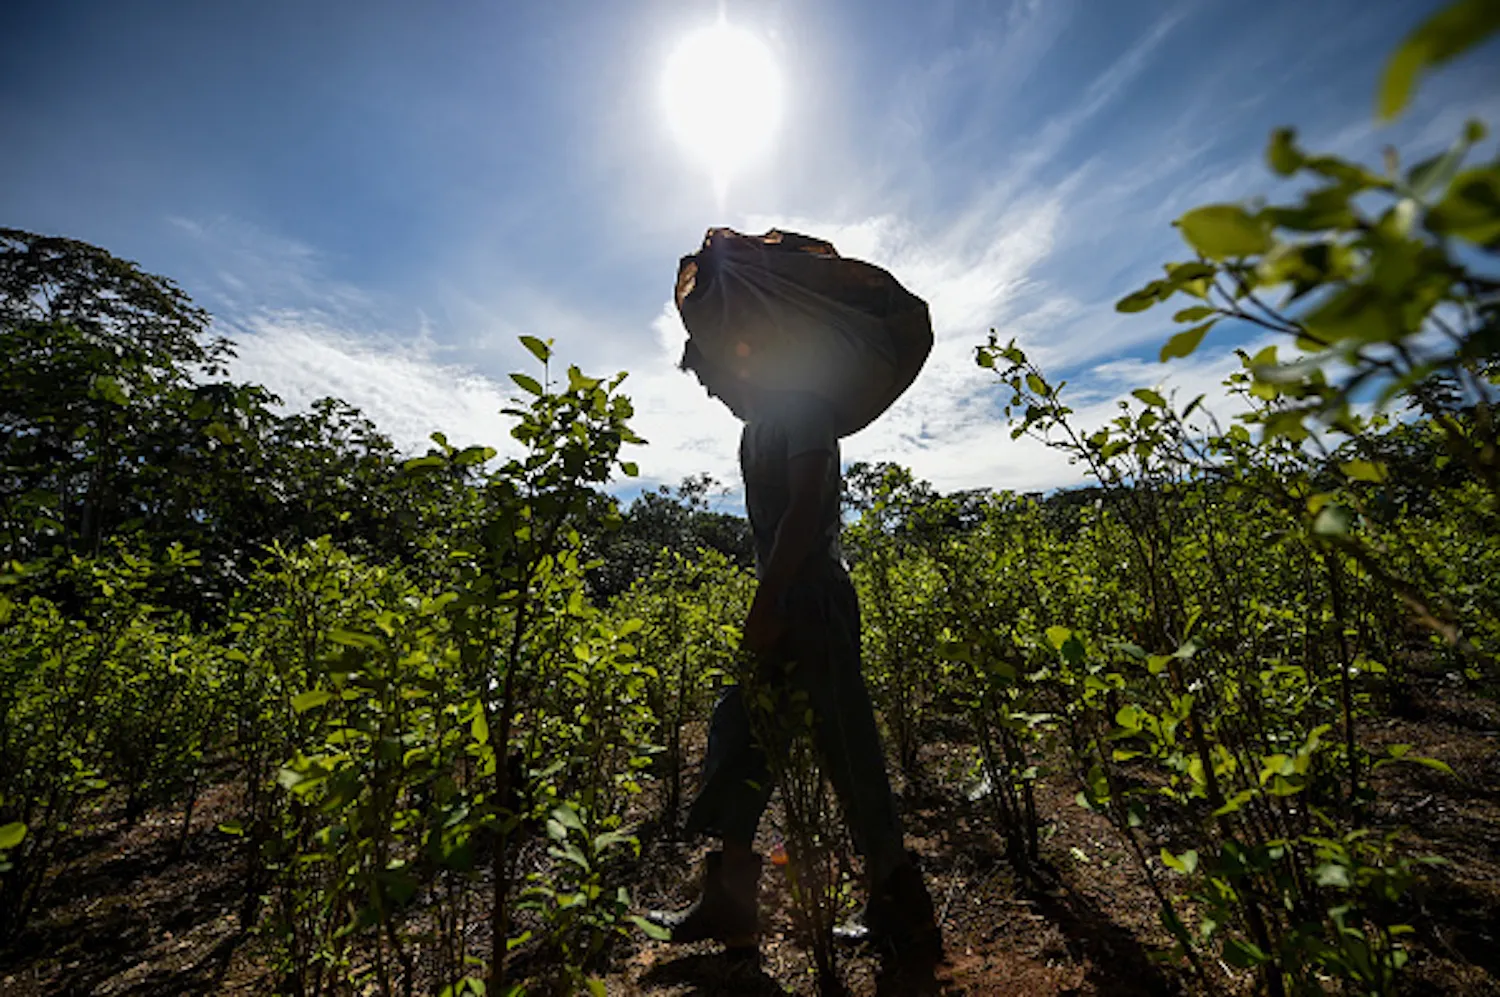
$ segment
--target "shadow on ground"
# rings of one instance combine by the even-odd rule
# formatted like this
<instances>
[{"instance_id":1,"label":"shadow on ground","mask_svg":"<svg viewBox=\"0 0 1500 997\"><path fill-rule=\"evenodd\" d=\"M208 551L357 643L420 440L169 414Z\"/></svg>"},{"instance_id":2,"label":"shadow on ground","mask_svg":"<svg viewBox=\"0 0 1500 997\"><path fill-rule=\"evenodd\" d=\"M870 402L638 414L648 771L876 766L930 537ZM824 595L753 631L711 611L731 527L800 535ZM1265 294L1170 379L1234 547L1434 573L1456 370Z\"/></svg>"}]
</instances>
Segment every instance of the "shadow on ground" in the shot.
<instances>
[{"instance_id":1,"label":"shadow on ground","mask_svg":"<svg viewBox=\"0 0 1500 997\"><path fill-rule=\"evenodd\" d=\"M691 986L689 994L696 997L789 997L789 992L763 970L756 959L742 956L729 956L723 953L688 954L656 965L640 978L640 985L647 989L675 986Z\"/></svg>"},{"instance_id":2,"label":"shadow on ground","mask_svg":"<svg viewBox=\"0 0 1500 997\"><path fill-rule=\"evenodd\" d=\"M232 845L210 825L198 829L185 840L182 856L177 856L176 833L151 835L145 827L117 829L90 839L108 856L94 862L87 856L58 874L31 924L0 953L0 989L9 995L97 994L106 997L202 994L218 991L237 952L247 939L236 913L243 895Z\"/></svg>"},{"instance_id":3,"label":"shadow on ground","mask_svg":"<svg viewBox=\"0 0 1500 997\"><path fill-rule=\"evenodd\" d=\"M1179 985L1165 976L1159 965L1150 959L1150 950L1131 931L1117 923L1093 901L1074 890L1057 889L1032 893L1032 900L1038 913L1056 925L1067 939L1070 952L1075 961L1086 966L1086 978L1100 994L1121 995L1171 995L1182 993Z\"/></svg>"}]
</instances>

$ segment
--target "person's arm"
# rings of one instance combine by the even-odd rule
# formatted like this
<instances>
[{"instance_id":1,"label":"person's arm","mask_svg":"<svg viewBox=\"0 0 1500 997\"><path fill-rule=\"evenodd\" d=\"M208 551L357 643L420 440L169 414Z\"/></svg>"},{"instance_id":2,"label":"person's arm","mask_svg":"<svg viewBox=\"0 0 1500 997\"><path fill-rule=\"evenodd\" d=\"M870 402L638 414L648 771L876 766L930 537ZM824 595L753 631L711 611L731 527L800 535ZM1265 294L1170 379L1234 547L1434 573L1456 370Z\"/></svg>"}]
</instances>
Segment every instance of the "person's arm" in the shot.
<instances>
[{"instance_id":1,"label":"person's arm","mask_svg":"<svg viewBox=\"0 0 1500 997\"><path fill-rule=\"evenodd\" d=\"M743 644L750 650L758 652L768 651L777 643L785 628L785 622L778 617L777 608L782 596L798 570L824 540L822 516L825 485L832 453L824 450L811 450L793 456L788 460L789 501L787 510L778 524L771 552L755 594L743 633Z\"/></svg>"}]
</instances>

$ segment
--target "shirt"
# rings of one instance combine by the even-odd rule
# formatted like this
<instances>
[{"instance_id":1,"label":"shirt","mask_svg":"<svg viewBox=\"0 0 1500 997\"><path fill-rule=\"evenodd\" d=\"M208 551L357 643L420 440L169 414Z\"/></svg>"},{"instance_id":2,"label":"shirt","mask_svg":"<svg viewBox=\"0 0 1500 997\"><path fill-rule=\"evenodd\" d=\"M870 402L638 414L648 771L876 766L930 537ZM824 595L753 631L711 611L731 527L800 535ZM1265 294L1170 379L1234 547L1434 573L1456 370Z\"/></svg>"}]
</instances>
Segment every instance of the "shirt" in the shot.
<instances>
[{"instance_id":1,"label":"shirt","mask_svg":"<svg viewBox=\"0 0 1500 997\"><path fill-rule=\"evenodd\" d=\"M806 564L799 566L798 575L831 565L842 566L842 554L839 543L841 478L839 445L829 405L811 394L780 393L774 396L775 402L745 424L740 442L740 464L745 487L746 506L755 548L757 575L763 575L771 556L777 530L791 500L789 461L800 454L821 451L830 455L821 491L820 521L827 542L809 556Z\"/></svg>"}]
</instances>

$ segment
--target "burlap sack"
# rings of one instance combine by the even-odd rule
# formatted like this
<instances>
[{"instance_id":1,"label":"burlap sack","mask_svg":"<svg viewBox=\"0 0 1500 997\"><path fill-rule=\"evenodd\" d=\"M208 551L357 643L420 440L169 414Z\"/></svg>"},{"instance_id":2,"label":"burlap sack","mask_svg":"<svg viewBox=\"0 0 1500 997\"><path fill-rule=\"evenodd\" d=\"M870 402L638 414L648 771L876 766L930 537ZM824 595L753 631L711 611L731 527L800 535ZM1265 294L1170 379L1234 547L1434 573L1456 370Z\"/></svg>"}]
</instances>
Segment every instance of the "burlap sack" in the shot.
<instances>
[{"instance_id":1,"label":"burlap sack","mask_svg":"<svg viewBox=\"0 0 1500 997\"><path fill-rule=\"evenodd\" d=\"M747 236L726 228L709 229L701 251L680 261L675 298L686 330L713 370L765 390L812 392L832 402L840 437L859 431L884 412L912 383L931 350L933 338L927 306L880 267L839 256L831 243L775 229L760 236Z\"/></svg>"}]
</instances>

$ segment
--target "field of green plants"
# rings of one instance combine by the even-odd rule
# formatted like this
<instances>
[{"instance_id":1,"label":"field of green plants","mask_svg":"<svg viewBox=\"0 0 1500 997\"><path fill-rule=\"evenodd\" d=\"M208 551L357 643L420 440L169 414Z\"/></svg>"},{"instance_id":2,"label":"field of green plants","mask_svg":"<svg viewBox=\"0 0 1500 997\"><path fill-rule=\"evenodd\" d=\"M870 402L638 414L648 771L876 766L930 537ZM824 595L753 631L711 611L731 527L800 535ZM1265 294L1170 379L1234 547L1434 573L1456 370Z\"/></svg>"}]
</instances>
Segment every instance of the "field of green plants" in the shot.
<instances>
[{"instance_id":1,"label":"field of green plants","mask_svg":"<svg viewBox=\"0 0 1500 997\"><path fill-rule=\"evenodd\" d=\"M677 838L716 690L739 677L738 630L754 588L744 521L713 509L707 479L620 502L608 491L635 474L628 381L570 367L562 345L524 337L536 365L514 377L513 437L504 454L434 438L425 455L402 454L360 413L334 398L289 414L265 388L226 379L232 350L178 287L94 246L0 229L0 978L7 993L563 994L653 992L629 966L662 948L638 914L688 853ZM1068 453L1092 484L1042 497L990 490L941 495L892 464L847 468L845 546L864 609L865 669L905 804L937 800L982 843L927 848L944 914L990 855L1021 903L1104 873L1068 832L1086 821L1154 922L1120 928L1143 951L1150 976L1036 992L1485 993L1500 985L1493 917L1500 917L1500 795L1500 463L1494 407L1500 377L1500 162L1469 162L1486 132L1476 121L1438 158L1370 167L1305 151L1289 130L1271 136L1268 168L1295 181L1289 204L1209 204L1179 220L1187 257L1118 302L1121 312L1157 308L1183 326L1160 350L1164 362L1214 347L1213 329L1274 333L1282 346L1241 354L1225 403L1138 389L1106 426L1078 424L1067 391L1006 337L975 330L975 361L997 377L1014 436L1032 435ZM825 927L859 896L815 760L806 751L782 758L785 794L766 830L789 850L789 945L815 956L775 989L864 987L832 951ZM117 915L144 866L214 871L219 894L177 893L175 906L214 902L234 924L225 946L159 976L129 951L81 954L90 921L131 932ZM1380 101L1394 115L1425 66L1451 58L1497 25L1493 4L1465 2L1434 18L1394 56ZM967 982L939 978L928 992L1007 993L1002 977L971 969ZM949 937L1007 945L979 916ZM1446 759L1415 741L1479 746ZM139 962L138 989L104 984Z\"/></svg>"}]
</instances>

